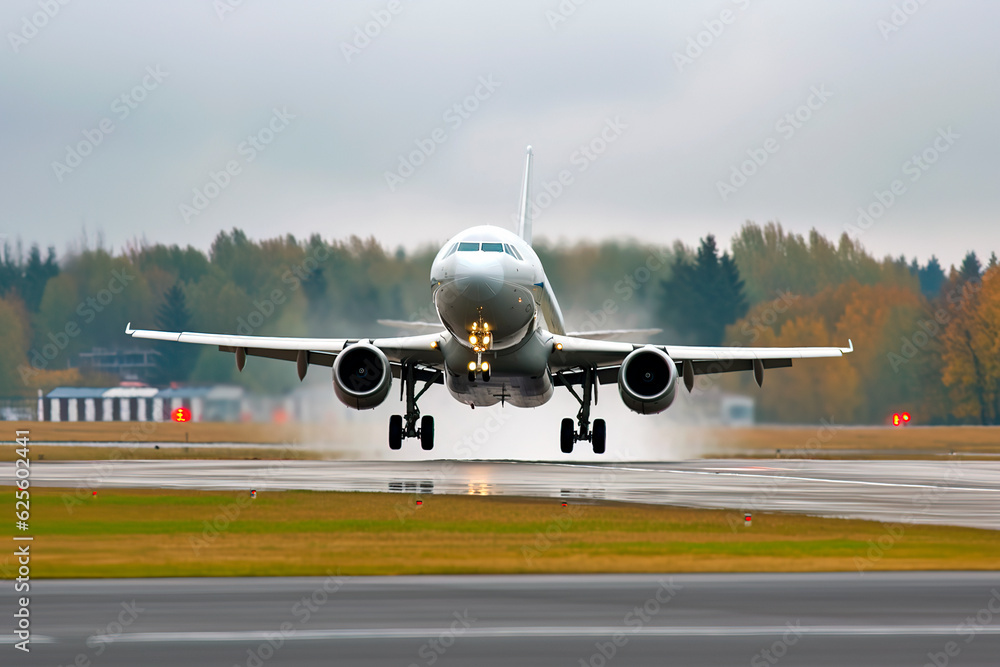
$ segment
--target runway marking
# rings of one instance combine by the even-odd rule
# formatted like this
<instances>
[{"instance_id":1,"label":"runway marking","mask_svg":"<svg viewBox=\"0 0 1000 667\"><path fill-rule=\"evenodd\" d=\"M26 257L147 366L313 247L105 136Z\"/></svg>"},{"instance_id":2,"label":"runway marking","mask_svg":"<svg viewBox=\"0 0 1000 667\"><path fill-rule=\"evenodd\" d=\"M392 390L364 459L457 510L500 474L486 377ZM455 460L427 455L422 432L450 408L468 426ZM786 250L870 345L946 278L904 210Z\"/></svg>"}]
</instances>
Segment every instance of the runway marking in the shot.
<instances>
[{"instance_id":1,"label":"runway marking","mask_svg":"<svg viewBox=\"0 0 1000 667\"><path fill-rule=\"evenodd\" d=\"M87 643L200 643L253 642L273 640L294 641L387 639L425 639L456 632L449 627L436 628L378 628L297 630L285 635L275 631L179 632L141 633L128 633L116 636L96 635L88 638ZM463 638L556 637L600 637L620 634L653 637L709 637L780 636L789 632L789 625L775 626L756 626L634 627L612 626L586 627L490 627L468 628L460 633ZM851 626L822 625L818 626L796 625L793 630L798 634L824 636L957 636L962 632L955 625ZM1000 626L977 627L977 634L1000 635Z\"/></svg>"},{"instance_id":2,"label":"runway marking","mask_svg":"<svg viewBox=\"0 0 1000 667\"><path fill-rule=\"evenodd\" d=\"M32 634L30 638L30 643L51 644L56 642L55 638L49 636ZM0 645L13 645L23 640L19 639L12 635L0 635Z\"/></svg>"},{"instance_id":3,"label":"runway marking","mask_svg":"<svg viewBox=\"0 0 1000 667\"><path fill-rule=\"evenodd\" d=\"M895 482L879 482L875 481L828 478L815 478L787 475L770 475L730 472L712 472L708 469L704 470L689 470L603 466L568 464L556 464L562 466L578 468L599 469L613 471L618 470L630 472L638 472L668 474L679 474L712 476L719 475L755 478L764 480L771 479L779 479L799 481L836 483L841 484L853 484L875 486L939 489L946 490L973 491L1000 492L1000 488L990 487L967 487Z\"/></svg>"}]
</instances>

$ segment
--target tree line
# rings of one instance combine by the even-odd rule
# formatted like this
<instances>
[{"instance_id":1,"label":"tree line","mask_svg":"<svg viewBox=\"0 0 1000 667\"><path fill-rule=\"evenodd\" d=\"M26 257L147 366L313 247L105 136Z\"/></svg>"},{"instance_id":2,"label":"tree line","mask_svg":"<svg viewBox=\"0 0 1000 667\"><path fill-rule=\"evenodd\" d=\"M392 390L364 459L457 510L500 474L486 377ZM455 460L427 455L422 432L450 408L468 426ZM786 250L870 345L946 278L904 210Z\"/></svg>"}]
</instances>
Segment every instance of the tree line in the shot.
<instances>
[{"instance_id":1,"label":"tree line","mask_svg":"<svg viewBox=\"0 0 1000 667\"><path fill-rule=\"evenodd\" d=\"M943 268L938 259L875 258L846 233L834 242L814 230L805 236L788 232L779 225L747 222L722 253L714 236L708 234L695 249L676 243L668 247L622 242L563 244L535 243L572 330L657 326L665 331L656 342L711 345L844 345L852 337L856 351L844 359L795 363L796 369L770 371L762 392L743 373L702 379L700 385L754 393L761 420L802 423L834 418L840 423L883 423L893 411L909 411L917 423L1000 423L1000 276L995 253L984 263L971 251L958 267ZM191 247L133 242L120 252L84 245L59 257L54 248L4 246L0 266L0 379L6 396L29 396L57 385L114 385L118 380L80 366L77 354L95 349L155 348L160 354L153 383L242 383L254 391L280 393L298 383L284 364L256 359L239 375L231 357L213 349L133 340L123 334L124 327L290 336L354 337L398 334L376 323L379 318L426 321L437 318L430 302L429 267L437 248L431 245L412 252L387 249L373 239L326 240L317 235L253 240L238 228L218 235L207 252Z\"/></svg>"}]
</instances>

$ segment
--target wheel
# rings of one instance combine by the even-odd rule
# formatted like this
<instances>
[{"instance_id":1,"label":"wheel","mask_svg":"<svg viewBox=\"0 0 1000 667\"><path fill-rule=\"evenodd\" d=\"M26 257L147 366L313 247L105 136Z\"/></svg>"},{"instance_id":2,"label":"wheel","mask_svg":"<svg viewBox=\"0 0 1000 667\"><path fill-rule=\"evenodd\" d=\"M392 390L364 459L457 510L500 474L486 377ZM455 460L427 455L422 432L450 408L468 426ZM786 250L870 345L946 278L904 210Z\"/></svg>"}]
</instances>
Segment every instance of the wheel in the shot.
<instances>
[{"instance_id":1,"label":"wheel","mask_svg":"<svg viewBox=\"0 0 1000 667\"><path fill-rule=\"evenodd\" d=\"M606 423L604 419L595 419L593 424L592 433L592 442L594 454L604 454L606 450Z\"/></svg>"},{"instance_id":2,"label":"wheel","mask_svg":"<svg viewBox=\"0 0 1000 667\"><path fill-rule=\"evenodd\" d=\"M482 373L482 378L483 382L489 382L490 380L491 375L489 370L483 370Z\"/></svg>"},{"instance_id":3,"label":"wheel","mask_svg":"<svg viewBox=\"0 0 1000 667\"><path fill-rule=\"evenodd\" d=\"M560 443L562 453L572 453L573 449L575 433L574 432L574 423L572 419L568 418L564 418L561 423Z\"/></svg>"},{"instance_id":4,"label":"wheel","mask_svg":"<svg viewBox=\"0 0 1000 667\"><path fill-rule=\"evenodd\" d=\"M432 416L423 416L421 420L420 437L422 449L428 451L433 449L434 441L434 420Z\"/></svg>"},{"instance_id":5,"label":"wheel","mask_svg":"<svg viewBox=\"0 0 1000 667\"><path fill-rule=\"evenodd\" d=\"M389 447L393 450L399 450L402 444L403 424L402 416L398 415L391 415L389 423Z\"/></svg>"},{"instance_id":6,"label":"wheel","mask_svg":"<svg viewBox=\"0 0 1000 667\"><path fill-rule=\"evenodd\" d=\"M472 370L471 369L468 373L468 379L470 383L471 383L475 382L476 378L476 371Z\"/></svg>"}]
</instances>

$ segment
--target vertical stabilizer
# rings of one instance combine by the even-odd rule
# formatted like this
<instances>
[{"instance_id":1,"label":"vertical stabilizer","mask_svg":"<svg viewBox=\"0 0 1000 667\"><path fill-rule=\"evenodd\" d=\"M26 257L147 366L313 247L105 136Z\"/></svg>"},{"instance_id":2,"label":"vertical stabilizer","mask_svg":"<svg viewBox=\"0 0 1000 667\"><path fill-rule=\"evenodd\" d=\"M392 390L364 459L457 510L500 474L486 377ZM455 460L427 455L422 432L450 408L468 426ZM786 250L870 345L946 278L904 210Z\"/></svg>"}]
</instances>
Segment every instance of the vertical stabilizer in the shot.
<instances>
[{"instance_id":1,"label":"vertical stabilizer","mask_svg":"<svg viewBox=\"0 0 1000 667\"><path fill-rule=\"evenodd\" d=\"M531 202L531 180L533 153L532 148L529 144L527 151L525 169L520 201L518 234L527 244L531 245L532 239Z\"/></svg>"}]
</instances>

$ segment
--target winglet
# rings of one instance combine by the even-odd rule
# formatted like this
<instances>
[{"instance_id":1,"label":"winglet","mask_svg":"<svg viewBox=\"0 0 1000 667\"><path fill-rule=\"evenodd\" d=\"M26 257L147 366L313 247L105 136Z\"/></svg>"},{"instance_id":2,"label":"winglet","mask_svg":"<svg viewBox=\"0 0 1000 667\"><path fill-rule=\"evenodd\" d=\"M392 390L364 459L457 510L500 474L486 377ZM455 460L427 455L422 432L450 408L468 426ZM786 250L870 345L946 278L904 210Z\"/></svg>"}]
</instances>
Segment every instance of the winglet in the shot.
<instances>
[{"instance_id":1,"label":"winglet","mask_svg":"<svg viewBox=\"0 0 1000 667\"><path fill-rule=\"evenodd\" d=\"M842 348L842 352L845 354L850 353L854 351L852 339L849 339L849 346L846 350Z\"/></svg>"},{"instance_id":2,"label":"winglet","mask_svg":"<svg viewBox=\"0 0 1000 667\"><path fill-rule=\"evenodd\" d=\"M127 335L131 335L134 331L131 327L131 323L129 322L126 327L125 332Z\"/></svg>"},{"instance_id":3,"label":"winglet","mask_svg":"<svg viewBox=\"0 0 1000 667\"><path fill-rule=\"evenodd\" d=\"M524 241L530 245L532 240L531 202L530 204L531 180L533 153L532 148L529 144L526 150L526 161L520 201L518 234Z\"/></svg>"}]
</instances>

